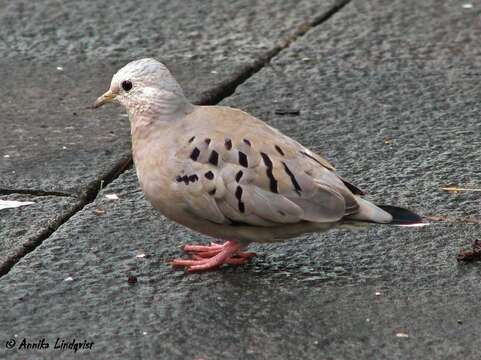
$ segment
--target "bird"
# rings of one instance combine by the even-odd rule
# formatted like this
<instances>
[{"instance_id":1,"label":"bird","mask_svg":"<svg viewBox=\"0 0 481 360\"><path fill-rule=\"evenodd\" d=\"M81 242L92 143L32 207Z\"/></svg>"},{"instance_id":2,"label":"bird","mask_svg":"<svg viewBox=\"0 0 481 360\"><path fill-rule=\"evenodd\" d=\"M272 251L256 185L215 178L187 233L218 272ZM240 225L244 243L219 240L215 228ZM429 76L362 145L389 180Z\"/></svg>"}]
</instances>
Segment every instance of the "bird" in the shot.
<instances>
[{"instance_id":1,"label":"bird","mask_svg":"<svg viewBox=\"0 0 481 360\"><path fill-rule=\"evenodd\" d=\"M172 260L171 265L195 272L216 269L225 264L240 265L247 263L256 253L245 251L252 242L269 243L286 240L308 233L320 232L337 227L374 224L413 225L424 223L422 217L408 209L387 205L376 205L363 198L364 192L338 174L331 163L286 135L246 112L232 107L195 105L186 98L180 85L164 64L152 58L131 61L113 75L109 89L94 102L94 109L111 102L119 102L127 110L131 131L133 160L140 185L146 199L166 217L186 227L221 241L203 245L186 245L182 248L191 257Z\"/></svg>"}]
</instances>

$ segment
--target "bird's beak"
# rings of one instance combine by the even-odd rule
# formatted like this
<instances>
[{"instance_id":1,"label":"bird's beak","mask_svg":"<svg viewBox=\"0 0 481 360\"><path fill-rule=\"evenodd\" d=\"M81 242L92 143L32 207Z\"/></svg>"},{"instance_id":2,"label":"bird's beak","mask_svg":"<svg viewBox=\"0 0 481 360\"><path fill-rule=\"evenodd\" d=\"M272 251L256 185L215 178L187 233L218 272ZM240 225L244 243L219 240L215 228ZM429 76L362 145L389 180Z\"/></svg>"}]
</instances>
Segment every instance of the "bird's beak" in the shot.
<instances>
[{"instance_id":1,"label":"bird's beak","mask_svg":"<svg viewBox=\"0 0 481 360\"><path fill-rule=\"evenodd\" d=\"M96 108L97 108L107 103L111 102L115 99L116 95L110 90L109 90L106 92L98 98L97 99L95 102L93 107Z\"/></svg>"}]
</instances>

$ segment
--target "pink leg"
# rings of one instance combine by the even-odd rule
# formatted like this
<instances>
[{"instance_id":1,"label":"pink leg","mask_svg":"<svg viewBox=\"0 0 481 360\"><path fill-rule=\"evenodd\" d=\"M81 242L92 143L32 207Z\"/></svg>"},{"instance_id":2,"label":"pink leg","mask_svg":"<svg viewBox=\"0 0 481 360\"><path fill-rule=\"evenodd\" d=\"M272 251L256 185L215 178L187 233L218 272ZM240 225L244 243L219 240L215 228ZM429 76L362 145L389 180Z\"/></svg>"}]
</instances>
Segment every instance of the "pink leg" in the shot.
<instances>
[{"instance_id":1,"label":"pink leg","mask_svg":"<svg viewBox=\"0 0 481 360\"><path fill-rule=\"evenodd\" d=\"M241 252L242 246L233 241L228 241L223 244L218 244L212 243L208 246L194 245L188 245L184 246L184 251L192 254L192 259L188 260L180 259L176 259L172 261L172 266L185 266L189 272L202 271L216 268L224 264L239 265L246 263L251 257L255 256L255 253Z\"/></svg>"}]
</instances>

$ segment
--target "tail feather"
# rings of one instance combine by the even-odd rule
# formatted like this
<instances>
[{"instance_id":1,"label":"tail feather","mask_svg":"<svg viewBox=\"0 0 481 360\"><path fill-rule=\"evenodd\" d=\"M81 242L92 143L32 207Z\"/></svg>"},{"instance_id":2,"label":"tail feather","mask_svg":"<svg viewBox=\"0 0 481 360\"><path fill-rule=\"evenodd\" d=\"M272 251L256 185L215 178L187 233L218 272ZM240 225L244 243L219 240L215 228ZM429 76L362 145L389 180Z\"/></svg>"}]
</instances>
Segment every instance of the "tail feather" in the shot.
<instances>
[{"instance_id":1,"label":"tail feather","mask_svg":"<svg viewBox=\"0 0 481 360\"><path fill-rule=\"evenodd\" d=\"M374 204L360 197L356 197L359 208L356 213L348 216L345 220L354 220L360 222L365 222L385 224L409 226L422 224L426 224L421 217L412 211L403 208L387 205L380 205Z\"/></svg>"},{"instance_id":2,"label":"tail feather","mask_svg":"<svg viewBox=\"0 0 481 360\"><path fill-rule=\"evenodd\" d=\"M380 208L391 215L393 219L389 224L396 225L410 225L423 224L424 222L421 216L409 210L403 208L387 205L376 205Z\"/></svg>"},{"instance_id":3,"label":"tail feather","mask_svg":"<svg viewBox=\"0 0 481 360\"><path fill-rule=\"evenodd\" d=\"M356 197L356 200L359 207L358 211L354 214L348 216L347 219L366 222L379 223L389 223L393 220L391 214L383 209L372 203L360 197Z\"/></svg>"}]
</instances>

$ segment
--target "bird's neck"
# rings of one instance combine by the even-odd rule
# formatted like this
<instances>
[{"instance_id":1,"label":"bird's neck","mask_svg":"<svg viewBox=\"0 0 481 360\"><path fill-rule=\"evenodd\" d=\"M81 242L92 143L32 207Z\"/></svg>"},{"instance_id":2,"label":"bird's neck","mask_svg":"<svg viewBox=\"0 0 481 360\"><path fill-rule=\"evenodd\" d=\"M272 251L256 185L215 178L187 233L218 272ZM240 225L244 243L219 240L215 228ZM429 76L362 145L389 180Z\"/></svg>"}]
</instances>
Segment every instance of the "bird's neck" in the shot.
<instances>
[{"instance_id":1,"label":"bird's neck","mask_svg":"<svg viewBox=\"0 0 481 360\"><path fill-rule=\"evenodd\" d=\"M173 124L178 120L195 110L195 106L188 101L183 95L176 95L174 96L166 96L153 98L146 102L140 105L128 106L128 112L131 125L131 133L133 138L144 138L157 131L171 126Z\"/></svg>"}]
</instances>

